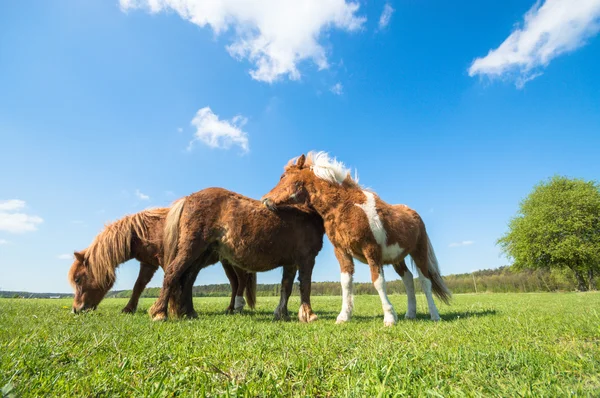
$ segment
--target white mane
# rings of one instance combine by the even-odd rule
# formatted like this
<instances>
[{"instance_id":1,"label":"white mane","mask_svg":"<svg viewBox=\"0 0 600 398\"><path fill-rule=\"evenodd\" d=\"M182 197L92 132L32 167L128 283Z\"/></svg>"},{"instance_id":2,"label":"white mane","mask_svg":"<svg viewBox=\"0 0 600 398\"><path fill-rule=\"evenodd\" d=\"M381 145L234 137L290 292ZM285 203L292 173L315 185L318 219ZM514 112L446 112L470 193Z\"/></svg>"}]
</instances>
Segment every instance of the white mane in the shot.
<instances>
[{"instance_id":1,"label":"white mane","mask_svg":"<svg viewBox=\"0 0 600 398\"><path fill-rule=\"evenodd\" d=\"M351 169L346 167L342 162L336 160L335 158L331 159L327 153L322 151L316 152L312 151L308 153L307 160L310 164L310 168L317 177L319 178L333 183L342 184L344 180L348 177L358 184L358 177L355 171L355 178L352 179L351 174Z\"/></svg>"}]
</instances>

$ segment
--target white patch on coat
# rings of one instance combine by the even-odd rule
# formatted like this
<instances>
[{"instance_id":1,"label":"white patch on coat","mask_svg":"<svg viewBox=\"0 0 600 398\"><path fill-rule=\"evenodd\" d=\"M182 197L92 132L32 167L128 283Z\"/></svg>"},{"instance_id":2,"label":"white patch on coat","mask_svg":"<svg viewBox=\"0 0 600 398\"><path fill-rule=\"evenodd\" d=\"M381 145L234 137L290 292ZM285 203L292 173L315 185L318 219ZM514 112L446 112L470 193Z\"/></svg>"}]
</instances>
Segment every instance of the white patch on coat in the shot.
<instances>
[{"instance_id":1,"label":"white patch on coat","mask_svg":"<svg viewBox=\"0 0 600 398\"><path fill-rule=\"evenodd\" d=\"M384 312L384 326L392 326L396 324L397 320L397 316L395 311L387 295L385 281L383 273L382 272L374 282L374 286L378 292L382 303L382 307Z\"/></svg>"},{"instance_id":2,"label":"white patch on coat","mask_svg":"<svg viewBox=\"0 0 600 398\"><path fill-rule=\"evenodd\" d=\"M376 241L380 246L382 250L382 260L385 262L389 262L397 259L405 251L397 243L387 246L387 233L377 212L375 196L372 192L364 191L363 192L367 199L365 203L361 204L354 204L360 208L366 213L370 228L374 236Z\"/></svg>"},{"instance_id":3,"label":"white patch on coat","mask_svg":"<svg viewBox=\"0 0 600 398\"><path fill-rule=\"evenodd\" d=\"M342 299L343 299L341 311L337 318L336 323L341 323L349 321L351 317L353 308L353 278L352 274L346 272L342 272L341 275Z\"/></svg>"},{"instance_id":4,"label":"white patch on coat","mask_svg":"<svg viewBox=\"0 0 600 398\"><path fill-rule=\"evenodd\" d=\"M246 302L243 296L236 296L235 299L234 307L234 311L238 312L242 311L246 303Z\"/></svg>"}]
</instances>

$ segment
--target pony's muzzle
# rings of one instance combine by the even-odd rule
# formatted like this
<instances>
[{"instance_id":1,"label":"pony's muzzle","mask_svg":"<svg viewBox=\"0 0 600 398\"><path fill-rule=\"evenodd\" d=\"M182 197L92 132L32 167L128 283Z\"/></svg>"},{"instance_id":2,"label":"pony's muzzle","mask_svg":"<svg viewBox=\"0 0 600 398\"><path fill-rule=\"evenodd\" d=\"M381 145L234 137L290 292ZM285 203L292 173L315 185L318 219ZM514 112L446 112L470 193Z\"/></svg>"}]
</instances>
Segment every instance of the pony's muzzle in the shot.
<instances>
[{"instance_id":1,"label":"pony's muzzle","mask_svg":"<svg viewBox=\"0 0 600 398\"><path fill-rule=\"evenodd\" d=\"M273 211L276 209L274 204L272 200L268 198L263 198L262 201L261 201L264 206L270 210Z\"/></svg>"}]
</instances>

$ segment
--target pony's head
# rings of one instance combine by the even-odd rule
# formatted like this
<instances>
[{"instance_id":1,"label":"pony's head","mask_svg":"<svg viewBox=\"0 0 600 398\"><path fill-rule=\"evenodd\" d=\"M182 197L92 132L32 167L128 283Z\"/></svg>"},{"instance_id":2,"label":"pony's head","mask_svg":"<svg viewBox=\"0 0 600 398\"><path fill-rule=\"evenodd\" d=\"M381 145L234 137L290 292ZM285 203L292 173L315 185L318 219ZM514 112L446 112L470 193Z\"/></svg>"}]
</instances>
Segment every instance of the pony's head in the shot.
<instances>
[{"instance_id":1,"label":"pony's head","mask_svg":"<svg viewBox=\"0 0 600 398\"><path fill-rule=\"evenodd\" d=\"M274 210L279 206L301 203L311 205L311 197L317 190L315 186L319 180L326 184L340 185L344 183L353 184L357 184L350 176L350 170L345 167L343 163L339 162L335 159L331 159L327 153L323 152L309 152L308 156L302 155L297 158L291 159L286 166L278 184L267 194L262 199L263 204L270 209Z\"/></svg>"},{"instance_id":2,"label":"pony's head","mask_svg":"<svg viewBox=\"0 0 600 398\"><path fill-rule=\"evenodd\" d=\"M305 203L309 203L309 196L307 188L312 178L312 173L306 163L306 157L304 154L299 157L290 161L285 168L278 184L267 194L262 199L262 203L271 210L275 210L279 206L294 204Z\"/></svg>"},{"instance_id":3,"label":"pony's head","mask_svg":"<svg viewBox=\"0 0 600 398\"><path fill-rule=\"evenodd\" d=\"M76 313L87 310L95 310L106 294L114 284L114 277L104 278L101 280L95 276L91 266L89 256L87 256L86 250L74 253L75 259L68 273L68 279L75 291L74 300L72 310Z\"/></svg>"}]
</instances>

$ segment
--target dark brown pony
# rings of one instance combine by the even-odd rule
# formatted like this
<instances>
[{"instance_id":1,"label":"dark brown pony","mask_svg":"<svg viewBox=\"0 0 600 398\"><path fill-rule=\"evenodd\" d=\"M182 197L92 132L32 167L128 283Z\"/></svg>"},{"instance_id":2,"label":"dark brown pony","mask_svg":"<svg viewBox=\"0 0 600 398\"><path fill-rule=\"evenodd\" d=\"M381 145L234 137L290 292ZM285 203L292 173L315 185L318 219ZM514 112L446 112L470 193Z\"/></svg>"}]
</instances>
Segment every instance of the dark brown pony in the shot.
<instances>
[{"instance_id":1,"label":"dark brown pony","mask_svg":"<svg viewBox=\"0 0 600 398\"><path fill-rule=\"evenodd\" d=\"M384 324L389 327L397 322L397 315L387 296L383 268L383 264L392 264L405 283L408 299L406 318L414 318L416 314L416 301L412 275L406 266L404 259L409 254L416 265L429 308L432 320L439 320L439 314L432 296L432 291L447 304L451 296L441 277L437 261L423 221L416 212L403 205L389 205L378 197L374 192L361 188L341 162L330 159L325 152L312 153L289 161L279 182L263 199L265 206L274 211L284 205L301 203L312 208L323 218L326 232L334 247L335 254L340 264L343 295L342 310L337 319L338 324L350 320L353 307L352 282L354 271L353 258L369 265L372 281L380 296L384 313Z\"/></svg>"},{"instance_id":2,"label":"dark brown pony","mask_svg":"<svg viewBox=\"0 0 600 398\"><path fill-rule=\"evenodd\" d=\"M135 312L141 294L159 267L163 266L162 257L162 243L165 221L170 208L158 208L140 212L123 218L106 226L87 249L75 253L75 260L69 271L69 280L75 288L73 311L77 312L87 309L95 309L115 282L115 269L120 264L134 258L140 261L140 272L129 301L122 311L126 313ZM232 287L232 296L228 312L239 311L243 308L244 300L242 295L246 290L246 297L250 306L254 309L256 288L256 276L234 267L225 260L222 263ZM173 307L174 315L186 315L192 317L196 315L191 304L191 294L185 303L180 302L180 292L174 296Z\"/></svg>"},{"instance_id":3,"label":"dark brown pony","mask_svg":"<svg viewBox=\"0 0 600 398\"><path fill-rule=\"evenodd\" d=\"M221 188L209 188L188 196L178 201L170 208L165 227L164 242L165 275L160 296L149 312L154 320L166 320L170 298L180 285L189 287L188 279L194 279L201 268L212 263L215 254L220 258L249 272L264 272L283 265L283 272L280 303L275 312L275 319L288 319L287 306L297 268L299 272L301 303L298 315L301 322L310 322L317 318L310 305L311 278L316 256L322 247L324 231L323 220L311 210L298 206L289 206L276 213L267 210L260 202ZM189 297L188 290L184 287L184 296Z\"/></svg>"}]
</instances>

